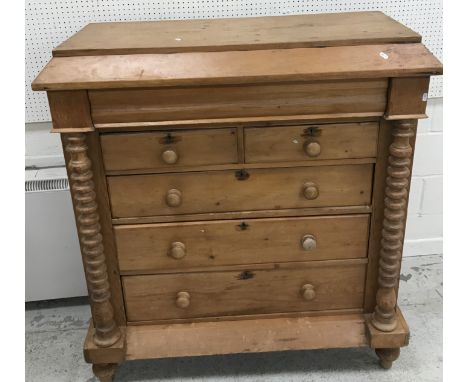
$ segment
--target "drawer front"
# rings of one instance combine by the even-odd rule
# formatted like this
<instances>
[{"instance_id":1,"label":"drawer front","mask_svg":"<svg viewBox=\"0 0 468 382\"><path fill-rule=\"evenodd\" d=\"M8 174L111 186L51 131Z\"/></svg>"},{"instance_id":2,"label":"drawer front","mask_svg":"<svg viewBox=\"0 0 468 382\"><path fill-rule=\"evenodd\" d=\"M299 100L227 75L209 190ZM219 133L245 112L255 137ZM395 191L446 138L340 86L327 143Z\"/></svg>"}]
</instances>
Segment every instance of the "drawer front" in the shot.
<instances>
[{"instance_id":1,"label":"drawer front","mask_svg":"<svg viewBox=\"0 0 468 382\"><path fill-rule=\"evenodd\" d=\"M93 122L97 124L145 122L256 117L270 117L275 116L359 113L369 115L383 115L386 107L387 79L367 79L361 80L321 81L305 83L272 84L250 85L187 87L144 89L102 90L90 90L89 95Z\"/></svg>"},{"instance_id":2,"label":"drawer front","mask_svg":"<svg viewBox=\"0 0 468 382\"><path fill-rule=\"evenodd\" d=\"M139 133L109 134L101 135L101 144L104 164L107 171L120 170L136 170L188 166L196 166L214 164L223 164L238 163L236 128L227 128L225 129L208 129L204 130Z\"/></svg>"},{"instance_id":3,"label":"drawer front","mask_svg":"<svg viewBox=\"0 0 468 382\"><path fill-rule=\"evenodd\" d=\"M290 208L361 205L370 205L373 164L357 165L300 167L294 168L211 171L200 173L154 174L148 175L114 176L107 177L113 217L135 217L192 213L199 213L262 210L274 210Z\"/></svg>"},{"instance_id":4,"label":"drawer front","mask_svg":"<svg viewBox=\"0 0 468 382\"><path fill-rule=\"evenodd\" d=\"M128 321L140 321L168 319L238 315L340 309L362 308L366 264L326 265L312 266L304 263L300 268L267 270L252 270L203 273L187 273L160 275L128 276L122 278L125 297L127 317Z\"/></svg>"},{"instance_id":5,"label":"drawer front","mask_svg":"<svg viewBox=\"0 0 468 382\"><path fill-rule=\"evenodd\" d=\"M378 123L358 123L311 125L295 126L246 128L244 133L245 145L245 159L247 163L290 161L299 161L323 159L371 158L376 156L376 151L378 128Z\"/></svg>"},{"instance_id":6,"label":"drawer front","mask_svg":"<svg viewBox=\"0 0 468 382\"><path fill-rule=\"evenodd\" d=\"M367 254L368 226L369 215L352 215L346 216L291 218L234 220L204 222L133 225L118 226L114 227L120 270L137 272L159 270L182 270L190 268L229 265L237 265L265 263L356 258L364 258Z\"/></svg>"}]
</instances>

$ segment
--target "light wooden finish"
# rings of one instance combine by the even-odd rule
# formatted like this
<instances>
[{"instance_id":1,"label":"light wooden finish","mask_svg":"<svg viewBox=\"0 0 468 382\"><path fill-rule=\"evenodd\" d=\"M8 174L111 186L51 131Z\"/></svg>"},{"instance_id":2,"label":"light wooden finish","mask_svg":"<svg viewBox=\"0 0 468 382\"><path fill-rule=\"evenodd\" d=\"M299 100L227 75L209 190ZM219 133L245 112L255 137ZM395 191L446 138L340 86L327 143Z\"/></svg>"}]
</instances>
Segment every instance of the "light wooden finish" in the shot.
<instances>
[{"instance_id":1,"label":"light wooden finish","mask_svg":"<svg viewBox=\"0 0 468 382\"><path fill-rule=\"evenodd\" d=\"M114 318L118 327L123 327L126 322L125 310L124 309L122 288L120 280L120 274L118 265L117 252L115 244L110 206L107 190L107 185L101 153L99 135L95 132L86 134L86 144L88 148L87 152L91 163L91 169L93 173L94 189L98 206L99 223L101 228L100 232L102 236L102 240L105 250L104 252L106 259L107 274L109 282L111 295L110 298L114 311ZM64 157L69 158L65 150ZM66 134L61 134L65 141ZM65 148L66 142L63 143Z\"/></svg>"},{"instance_id":2,"label":"light wooden finish","mask_svg":"<svg viewBox=\"0 0 468 382\"><path fill-rule=\"evenodd\" d=\"M99 380L101 382L112 382L114 378L116 370L118 365L114 363L109 363L103 364L99 363L95 363L92 368L93 372Z\"/></svg>"},{"instance_id":3,"label":"light wooden finish","mask_svg":"<svg viewBox=\"0 0 468 382\"><path fill-rule=\"evenodd\" d=\"M388 103L385 118L390 120L403 119L408 119L427 118L425 112L427 103L429 87L429 77L411 77L409 78L394 78L390 80Z\"/></svg>"},{"instance_id":4,"label":"light wooden finish","mask_svg":"<svg viewBox=\"0 0 468 382\"><path fill-rule=\"evenodd\" d=\"M400 348L377 348L379 349L375 349L375 351L380 360L380 364L382 368L386 369L390 369L391 368L394 361L399 358L400 352Z\"/></svg>"},{"instance_id":5,"label":"light wooden finish","mask_svg":"<svg viewBox=\"0 0 468 382\"><path fill-rule=\"evenodd\" d=\"M94 130L93 122L91 118L88 96L86 91L62 91L58 92L49 92L48 95L49 107L51 115L53 128L51 132L62 133L90 132Z\"/></svg>"},{"instance_id":6,"label":"light wooden finish","mask_svg":"<svg viewBox=\"0 0 468 382\"><path fill-rule=\"evenodd\" d=\"M409 181L410 182L412 150L409 139L414 135L415 121L410 120L396 121L392 132L393 140L389 150L389 165L387 169L387 175L385 195L385 204L378 281L379 288L376 295L377 305L371 322L378 329L382 331L392 331L397 327L396 312L396 289L398 282L403 245Z\"/></svg>"},{"instance_id":7,"label":"light wooden finish","mask_svg":"<svg viewBox=\"0 0 468 382\"><path fill-rule=\"evenodd\" d=\"M421 36L410 29L392 19L381 12L351 12L343 14L324 14L243 18L178 21L94 23L87 26L53 50L54 57L112 54L171 53L189 51L207 51L280 49L298 47L313 47L355 45L374 43L421 42Z\"/></svg>"},{"instance_id":8,"label":"light wooden finish","mask_svg":"<svg viewBox=\"0 0 468 382\"><path fill-rule=\"evenodd\" d=\"M231 171L215 171L211 172L109 177L108 182L113 218L126 217L194 213L313 207L365 205L370 203L372 172L372 165L357 165L355 166L333 166L306 168L268 169L255 169ZM307 199L309 182L315 183L319 190L319 196L311 200ZM268 190L275 190L275 192L265 192Z\"/></svg>"},{"instance_id":9,"label":"light wooden finish","mask_svg":"<svg viewBox=\"0 0 468 382\"><path fill-rule=\"evenodd\" d=\"M301 293L304 300L310 301L315 299L316 297L315 286L311 284L304 284L301 289Z\"/></svg>"},{"instance_id":10,"label":"light wooden finish","mask_svg":"<svg viewBox=\"0 0 468 382\"><path fill-rule=\"evenodd\" d=\"M397 77L411 75L416 76L442 73L442 65L422 44L387 44L385 45L372 45L274 50L210 52L201 53L144 54L71 57L57 57L52 59L34 81L32 85L33 90L56 90L107 89L156 87L269 83L275 82ZM382 58L382 52L388 55L389 59Z\"/></svg>"},{"instance_id":11,"label":"light wooden finish","mask_svg":"<svg viewBox=\"0 0 468 382\"><path fill-rule=\"evenodd\" d=\"M67 164L70 174L71 190L74 202L75 211L77 218L77 226L83 258L95 330L94 341L96 345L103 347L111 346L118 341L121 335L120 330L114 319L114 310L110 301L110 288L108 280L105 254L102 242L101 227L99 222L98 207L94 190L93 173L91 169L91 162L87 154L87 147L85 141L85 135L81 133L67 135L65 149L71 158Z\"/></svg>"},{"instance_id":12,"label":"light wooden finish","mask_svg":"<svg viewBox=\"0 0 468 382\"><path fill-rule=\"evenodd\" d=\"M90 323L83 347L83 353L86 362L91 363L99 364L114 363L118 364L125 361L126 349L126 326L120 327L121 335L118 341L112 345L104 348L96 345L94 341L95 331L93 324Z\"/></svg>"},{"instance_id":13,"label":"light wooden finish","mask_svg":"<svg viewBox=\"0 0 468 382\"><path fill-rule=\"evenodd\" d=\"M335 124L271 127L245 128L245 154L247 163L264 162L298 161L313 160L359 158L376 157L376 147L378 131L378 123L365 123Z\"/></svg>"},{"instance_id":14,"label":"light wooden finish","mask_svg":"<svg viewBox=\"0 0 468 382\"><path fill-rule=\"evenodd\" d=\"M85 358L101 381L111 381L117 365L127 359L137 359L323 348L369 346L375 350L383 368L389 368L409 341L409 328L396 303L417 119L424 118L430 74L442 74L442 64L423 46L419 35L379 12L359 12L334 15L311 15L238 19L90 24L56 49L53 58L32 84L34 90L47 90L54 131L61 133L93 316L84 345Z\"/></svg>"},{"instance_id":15,"label":"light wooden finish","mask_svg":"<svg viewBox=\"0 0 468 382\"><path fill-rule=\"evenodd\" d=\"M372 323L372 315L368 315L366 322L366 331L369 343L369 346L375 349L382 348L398 348L406 346L409 344L410 334L409 328L398 306L396 309L396 320L397 324L394 330L390 332L387 332L376 329Z\"/></svg>"},{"instance_id":16,"label":"light wooden finish","mask_svg":"<svg viewBox=\"0 0 468 382\"><path fill-rule=\"evenodd\" d=\"M357 308L362 305L364 288L365 264L344 262L329 266L316 263L312 266L304 262L300 268L251 271L247 269L233 272L186 273L138 276L127 276L123 277L127 317L129 321L142 321L198 317L213 317L231 315L265 313ZM313 284L316 295L312 301L302 298L302 288L303 284ZM185 297L184 302L189 301L189 306L182 310L176 301L181 291L191 294L189 298Z\"/></svg>"},{"instance_id":17,"label":"light wooden finish","mask_svg":"<svg viewBox=\"0 0 468 382\"><path fill-rule=\"evenodd\" d=\"M97 123L173 121L182 119L192 119L207 118L216 119L236 116L243 117L276 116L293 115L300 113L313 114L346 113L384 113L386 105L387 79L372 79L370 80L323 81L291 84L287 87L276 84L268 84L237 86L217 86L164 88L111 90L98 90L89 92L93 121Z\"/></svg>"},{"instance_id":18,"label":"light wooden finish","mask_svg":"<svg viewBox=\"0 0 468 382\"><path fill-rule=\"evenodd\" d=\"M273 162L251 163L241 163L216 165L188 166L180 166L175 169L170 166L162 167L155 169L127 170L115 170L105 171L108 176L125 175L164 173L185 172L201 172L208 171L231 170L254 169L269 169L296 167L328 166L370 164L376 163L376 158L361 158L359 159L336 159L313 161L310 160L289 162Z\"/></svg>"},{"instance_id":19,"label":"light wooden finish","mask_svg":"<svg viewBox=\"0 0 468 382\"><path fill-rule=\"evenodd\" d=\"M186 247L184 243L180 242L171 242L170 246L168 253L166 254L174 259L181 259L186 256Z\"/></svg>"},{"instance_id":20,"label":"light wooden finish","mask_svg":"<svg viewBox=\"0 0 468 382\"><path fill-rule=\"evenodd\" d=\"M328 347L337 348L360 347L367 346L367 341L365 333L365 318L359 314L329 315L313 317L256 319L237 321L229 321L160 325L128 326L127 331L127 360L140 359L239 353L262 352L286 350L318 349Z\"/></svg>"},{"instance_id":21,"label":"light wooden finish","mask_svg":"<svg viewBox=\"0 0 468 382\"><path fill-rule=\"evenodd\" d=\"M128 225L115 226L115 235L121 272L132 271L136 272L170 270L177 271L202 267L280 262L296 262L317 260L365 258L367 254L368 224L369 218L366 214L350 216L260 219L183 223ZM305 242L306 239L315 243Z\"/></svg>"},{"instance_id":22,"label":"light wooden finish","mask_svg":"<svg viewBox=\"0 0 468 382\"><path fill-rule=\"evenodd\" d=\"M372 113L343 113L321 114L306 114L283 116L276 116L272 118L268 116L262 117L241 117L214 119L208 119L186 120L150 122L135 122L94 124L95 129L104 132L118 132L123 129L134 132L153 130L181 129L192 128L215 128L235 126L240 128L244 126L264 126L287 125L314 123L332 123L337 122L341 123L356 122L379 122L379 118L383 115L380 111Z\"/></svg>"},{"instance_id":23,"label":"light wooden finish","mask_svg":"<svg viewBox=\"0 0 468 382\"><path fill-rule=\"evenodd\" d=\"M193 130L175 132L171 131L161 132L125 134L101 134L101 141L104 164L107 171L127 170L140 171L144 169L154 170L162 167L170 169L185 167L234 163L238 162L236 129L231 128L227 129Z\"/></svg>"},{"instance_id":24,"label":"light wooden finish","mask_svg":"<svg viewBox=\"0 0 468 382\"><path fill-rule=\"evenodd\" d=\"M364 214L372 212L372 206L365 205L363 206L330 207L315 207L296 209L265 210L253 211L245 211L205 213L195 214L171 215L163 215L144 217L114 218L112 221L115 226L133 224L147 224L152 223L175 222L210 221L216 220L233 219L271 218L280 217L292 217L329 215L352 214Z\"/></svg>"},{"instance_id":25,"label":"light wooden finish","mask_svg":"<svg viewBox=\"0 0 468 382\"><path fill-rule=\"evenodd\" d=\"M303 236L301 242L303 250L307 251L311 251L316 249L317 247L317 240L316 236L309 234L307 234Z\"/></svg>"}]
</instances>

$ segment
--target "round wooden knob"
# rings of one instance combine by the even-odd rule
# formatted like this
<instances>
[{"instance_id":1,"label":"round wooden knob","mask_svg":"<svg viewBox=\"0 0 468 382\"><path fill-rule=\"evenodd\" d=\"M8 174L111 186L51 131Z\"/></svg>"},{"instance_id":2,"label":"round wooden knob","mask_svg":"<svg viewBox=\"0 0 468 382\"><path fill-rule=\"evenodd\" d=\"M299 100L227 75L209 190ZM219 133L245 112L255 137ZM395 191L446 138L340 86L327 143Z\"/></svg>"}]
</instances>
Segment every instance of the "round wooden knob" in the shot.
<instances>
[{"instance_id":1,"label":"round wooden knob","mask_svg":"<svg viewBox=\"0 0 468 382\"><path fill-rule=\"evenodd\" d=\"M173 207L177 207L181 205L182 201L182 194L179 190L175 189L172 189L167 192L166 197L166 202L168 206Z\"/></svg>"},{"instance_id":2,"label":"round wooden knob","mask_svg":"<svg viewBox=\"0 0 468 382\"><path fill-rule=\"evenodd\" d=\"M186 248L184 243L180 242L172 242L169 251L169 256L175 259L180 259L186 256Z\"/></svg>"},{"instance_id":3,"label":"round wooden knob","mask_svg":"<svg viewBox=\"0 0 468 382\"><path fill-rule=\"evenodd\" d=\"M303 193L304 197L309 200L312 200L317 198L319 194L319 192L318 188L316 184L311 182L309 182L304 184Z\"/></svg>"},{"instance_id":4,"label":"round wooden knob","mask_svg":"<svg viewBox=\"0 0 468 382\"><path fill-rule=\"evenodd\" d=\"M176 306L182 309L183 309L187 308L190 304L190 295L189 293L185 291L182 291L177 293L176 304Z\"/></svg>"},{"instance_id":5,"label":"round wooden knob","mask_svg":"<svg viewBox=\"0 0 468 382\"><path fill-rule=\"evenodd\" d=\"M307 234L303 236L302 241L302 246L304 250L309 251L315 249L317 244L316 239L313 235L309 234Z\"/></svg>"},{"instance_id":6,"label":"round wooden knob","mask_svg":"<svg viewBox=\"0 0 468 382\"><path fill-rule=\"evenodd\" d=\"M321 150L321 146L320 146L319 142L313 141L309 141L304 144L304 150L307 155L311 157L316 157L320 154Z\"/></svg>"},{"instance_id":7,"label":"round wooden knob","mask_svg":"<svg viewBox=\"0 0 468 382\"><path fill-rule=\"evenodd\" d=\"M164 163L169 164L174 164L176 163L178 159L178 155L176 151L173 149L166 149L161 155L161 157Z\"/></svg>"},{"instance_id":8,"label":"round wooden knob","mask_svg":"<svg viewBox=\"0 0 468 382\"><path fill-rule=\"evenodd\" d=\"M311 284L306 284L302 286L301 291L302 296L304 299L309 301L314 299L316 297L316 293L313 285Z\"/></svg>"}]
</instances>

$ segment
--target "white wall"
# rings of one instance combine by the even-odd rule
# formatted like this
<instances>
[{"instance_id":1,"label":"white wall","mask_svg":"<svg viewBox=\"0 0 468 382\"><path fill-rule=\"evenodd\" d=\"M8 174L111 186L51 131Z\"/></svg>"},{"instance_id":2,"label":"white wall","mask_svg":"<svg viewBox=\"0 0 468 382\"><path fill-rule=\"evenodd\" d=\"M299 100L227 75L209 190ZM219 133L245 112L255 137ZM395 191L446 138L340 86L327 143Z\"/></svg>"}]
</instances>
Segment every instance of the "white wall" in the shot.
<instances>
[{"instance_id":1,"label":"white wall","mask_svg":"<svg viewBox=\"0 0 468 382\"><path fill-rule=\"evenodd\" d=\"M51 134L52 124L51 122L42 122L38 123L26 123L25 130L25 142L26 146L25 151L25 168L39 168L63 166L65 165L60 138L60 134Z\"/></svg>"},{"instance_id":2,"label":"white wall","mask_svg":"<svg viewBox=\"0 0 468 382\"><path fill-rule=\"evenodd\" d=\"M442 253L442 149L443 127L442 110L443 98L433 98L428 101L427 113L430 118L419 121L412 181L408 213L408 217L404 255L408 256L438 254ZM26 124L26 166L31 167L63 166L64 162L59 134L50 134L51 122ZM47 174L47 172L38 172L36 176L40 177L42 173Z\"/></svg>"},{"instance_id":3,"label":"white wall","mask_svg":"<svg viewBox=\"0 0 468 382\"><path fill-rule=\"evenodd\" d=\"M443 98L433 98L428 101L427 113L430 118L419 121L412 180L408 212L408 218L406 232L405 255L410 256L442 253L442 217L443 207L442 203L443 181L442 173L443 165L443 150L442 146L443 140Z\"/></svg>"}]
</instances>

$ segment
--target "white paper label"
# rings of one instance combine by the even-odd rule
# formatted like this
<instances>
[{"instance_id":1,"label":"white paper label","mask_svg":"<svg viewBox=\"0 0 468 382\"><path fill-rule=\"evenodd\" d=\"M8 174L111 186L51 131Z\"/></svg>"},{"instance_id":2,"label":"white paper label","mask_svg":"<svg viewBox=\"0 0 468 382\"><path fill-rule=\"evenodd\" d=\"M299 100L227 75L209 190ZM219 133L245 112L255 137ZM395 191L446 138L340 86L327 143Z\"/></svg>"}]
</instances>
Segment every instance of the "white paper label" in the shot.
<instances>
[{"instance_id":1,"label":"white paper label","mask_svg":"<svg viewBox=\"0 0 468 382\"><path fill-rule=\"evenodd\" d=\"M381 57L386 60L390 57L384 52L381 52L379 53L380 57Z\"/></svg>"},{"instance_id":2,"label":"white paper label","mask_svg":"<svg viewBox=\"0 0 468 382\"><path fill-rule=\"evenodd\" d=\"M428 100L428 93L424 93L422 97L422 101L425 102Z\"/></svg>"}]
</instances>

